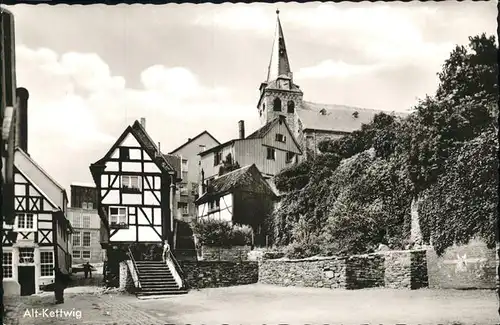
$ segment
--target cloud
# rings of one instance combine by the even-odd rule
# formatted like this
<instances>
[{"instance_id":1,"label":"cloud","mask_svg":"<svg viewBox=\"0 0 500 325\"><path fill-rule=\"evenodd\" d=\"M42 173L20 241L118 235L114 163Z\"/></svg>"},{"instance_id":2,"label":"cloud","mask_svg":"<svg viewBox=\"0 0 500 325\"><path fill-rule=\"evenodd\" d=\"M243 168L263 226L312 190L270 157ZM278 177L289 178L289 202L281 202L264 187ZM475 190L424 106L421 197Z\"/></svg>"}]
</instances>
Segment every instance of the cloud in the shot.
<instances>
[{"instance_id":1,"label":"cloud","mask_svg":"<svg viewBox=\"0 0 500 325\"><path fill-rule=\"evenodd\" d=\"M206 129L224 141L237 135L237 120L248 119L248 129L256 128L259 124L254 107L240 104L236 102L227 88L216 85L206 85L201 82L198 76L185 67L166 67L158 64L147 68L139 75L143 88L127 88L123 76L113 76L107 63L94 53L67 53L60 55L49 49L31 49L23 45L17 45L17 76L19 85L27 88L30 93L29 108L29 150L58 180L58 175L63 178L60 183L68 184L72 181L89 181L90 176L86 167L101 157L129 124L141 117L146 117L148 131L156 141L161 142L163 150L168 151L193 136ZM58 168L61 161L53 158L66 156L68 151L77 152L72 157L78 157L82 176L77 173L71 176L71 170Z\"/></svg>"},{"instance_id":2,"label":"cloud","mask_svg":"<svg viewBox=\"0 0 500 325\"><path fill-rule=\"evenodd\" d=\"M383 66L373 65L359 65L349 64L342 61L325 60L316 65L299 69L299 71L294 75L298 79L312 79L335 78L347 78L374 72L384 67Z\"/></svg>"}]
</instances>

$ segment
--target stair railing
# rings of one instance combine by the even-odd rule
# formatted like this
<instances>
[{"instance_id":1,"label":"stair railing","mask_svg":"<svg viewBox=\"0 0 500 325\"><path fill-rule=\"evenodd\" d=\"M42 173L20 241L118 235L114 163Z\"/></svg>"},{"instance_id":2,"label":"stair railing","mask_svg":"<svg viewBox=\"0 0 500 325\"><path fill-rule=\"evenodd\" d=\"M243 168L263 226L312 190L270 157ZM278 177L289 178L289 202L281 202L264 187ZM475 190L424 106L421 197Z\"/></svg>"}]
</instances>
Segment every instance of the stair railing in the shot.
<instances>
[{"instance_id":1,"label":"stair railing","mask_svg":"<svg viewBox=\"0 0 500 325\"><path fill-rule=\"evenodd\" d=\"M129 263L127 263L127 267L128 267L131 273L132 277L134 281L134 285L136 288L140 288L141 286L139 281L138 270L135 259L131 250L130 251L130 247L128 247L128 251L127 256L128 254L133 265L129 265Z\"/></svg>"},{"instance_id":2,"label":"stair railing","mask_svg":"<svg viewBox=\"0 0 500 325\"><path fill-rule=\"evenodd\" d=\"M180 283L180 288L184 287L187 288L187 283L185 275L179 263L172 252L173 251L169 251L169 253L167 257L166 258L166 262L168 266L168 261L170 260L174 269L178 276L177 282L178 280Z\"/></svg>"}]
</instances>

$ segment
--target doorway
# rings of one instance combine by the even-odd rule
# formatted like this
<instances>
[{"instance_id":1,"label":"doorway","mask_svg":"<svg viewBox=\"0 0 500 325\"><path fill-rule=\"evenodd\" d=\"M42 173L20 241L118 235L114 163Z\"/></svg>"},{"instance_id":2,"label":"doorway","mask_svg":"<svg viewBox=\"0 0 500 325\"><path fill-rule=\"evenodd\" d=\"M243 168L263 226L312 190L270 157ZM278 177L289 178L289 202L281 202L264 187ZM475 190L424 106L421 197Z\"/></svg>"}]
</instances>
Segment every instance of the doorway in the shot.
<instances>
[{"instance_id":1,"label":"doorway","mask_svg":"<svg viewBox=\"0 0 500 325\"><path fill-rule=\"evenodd\" d=\"M20 285L21 289L21 296L31 295L35 293L36 290L35 285L35 266L19 266L18 269L18 281Z\"/></svg>"}]
</instances>

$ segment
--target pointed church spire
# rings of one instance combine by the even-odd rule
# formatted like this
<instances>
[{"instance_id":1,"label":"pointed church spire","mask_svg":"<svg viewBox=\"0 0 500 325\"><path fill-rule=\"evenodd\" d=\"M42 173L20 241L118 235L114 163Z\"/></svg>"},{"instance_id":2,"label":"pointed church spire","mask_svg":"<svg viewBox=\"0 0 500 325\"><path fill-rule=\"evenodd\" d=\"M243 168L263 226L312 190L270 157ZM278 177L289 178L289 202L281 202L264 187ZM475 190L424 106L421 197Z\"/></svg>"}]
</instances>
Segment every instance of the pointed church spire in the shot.
<instances>
[{"instance_id":1,"label":"pointed church spire","mask_svg":"<svg viewBox=\"0 0 500 325\"><path fill-rule=\"evenodd\" d=\"M277 22L274 41L273 45L271 58L268 70L267 82L274 80L276 80L278 76L285 75L291 78L291 71L286 49L284 37L279 17L279 10L276 10L277 18Z\"/></svg>"}]
</instances>

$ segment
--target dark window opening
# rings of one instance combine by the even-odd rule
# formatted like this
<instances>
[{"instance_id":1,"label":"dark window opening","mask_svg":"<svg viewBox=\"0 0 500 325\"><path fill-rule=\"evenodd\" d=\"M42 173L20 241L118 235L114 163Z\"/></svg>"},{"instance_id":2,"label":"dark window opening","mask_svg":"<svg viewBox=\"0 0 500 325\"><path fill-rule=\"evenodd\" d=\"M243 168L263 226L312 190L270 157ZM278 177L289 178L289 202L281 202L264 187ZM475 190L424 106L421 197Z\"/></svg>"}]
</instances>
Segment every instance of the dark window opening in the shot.
<instances>
[{"instance_id":1,"label":"dark window opening","mask_svg":"<svg viewBox=\"0 0 500 325\"><path fill-rule=\"evenodd\" d=\"M286 137L282 134L276 134L275 139L276 141L285 143L286 141Z\"/></svg>"},{"instance_id":2,"label":"dark window opening","mask_svg":"<svg viewBox=\"0 0 500 325\"><path fill-rule=\"evenodd\" d=\"M216 152L214 155L214 166L216 166L222 163L222 152Z\"/></svg>"},{"instance_id":3,"label":"dark window opening","mask_svg":"<svg viewBox=\"0 0 500 325\"><path fill-rule=\"evenodd\" d=\"M291 163L295 157L295 154L291 152L287 152L286 155L286 161L287 163Z\"/></svg>"},{"instance_id":4,"label":"dark window opening","mask_svg":"<svg viewBox=\"0 0 500 325\"><path fill-rule=\"evenodd\" d=\"M129 148L127 148L121 147L119 150L119 158L122 160L127 160L131 157L130 156Z\"/></svg>"},{"instance_id":5,"label":"dark window opening","mask_svg":"<svg viewBox=\"0 0 500 325\"><path fill-rule=\"evenodd\" d=\"M275 160L276 156L276 152L274 148L267 148L267 159L270 160Z\"/></svg>"},{"instance_id":6,"label":"dark window opening","mask_svg":"<svg viewBox=\"0 0 500 325\"><path fill-rule=\"evenodd\" d=\"M281 111L281 100L279 98L275 98L273 102L273 110L276 111Z\"/></svg>"},{"instance_id":7,"label":"dark window opening","mask_svg":"<svg viewBox=\"0 0 500 325\"><path fill-rule=\"evenodd\" d=\"M295 106L293 101L289 101L287 104L287 112L290 113L294 113L295 109Z\"/></svg>"}]
</instances>

